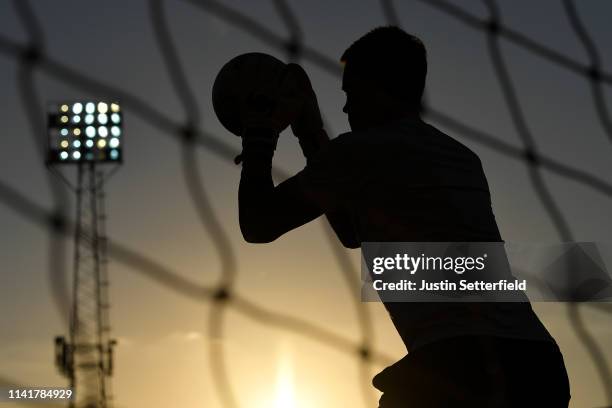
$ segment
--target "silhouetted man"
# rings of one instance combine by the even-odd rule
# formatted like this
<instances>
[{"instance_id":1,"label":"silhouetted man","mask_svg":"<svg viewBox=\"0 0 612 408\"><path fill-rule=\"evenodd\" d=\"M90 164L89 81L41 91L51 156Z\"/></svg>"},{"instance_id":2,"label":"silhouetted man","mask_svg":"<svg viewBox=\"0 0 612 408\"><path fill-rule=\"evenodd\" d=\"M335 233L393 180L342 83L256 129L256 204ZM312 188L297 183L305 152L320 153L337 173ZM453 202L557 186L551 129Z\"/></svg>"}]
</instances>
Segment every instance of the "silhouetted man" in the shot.
<instances>
[{"instance_id":1,"label":"silhouetted man","mask_svg":"<svg viewBox=\"0 0 612 408\"><path fill-rule=\"evenodd\" d=\"M422 120L419 115L427 68L425 47L420 40L396 27L380 27L360 38L345 51L341 59L344 64L342 87L346 95L345 111L352 131L329 140L323 130L316 98L305 73L298 65L289 63L283 89L266 95L274 101L265 112L254 106L249 112L243 135L243 165L239 190L239 213L241 230L246 242L266 243L325 214L344 247L359 248L361 242L502 242L491 207L488 185L478 156L465 146ZM387 303L386 307L398 332L411 353L374 377L373 383L382 393L379 408L412 407L523 407L527 406L566 407L569 401L569 384L562 356L555 342L534 313L529 303ZM279 133L290 124L298 138L308 164L302 171L275 187L271 177L271 164Z\"/></svg>"}]
</instances>

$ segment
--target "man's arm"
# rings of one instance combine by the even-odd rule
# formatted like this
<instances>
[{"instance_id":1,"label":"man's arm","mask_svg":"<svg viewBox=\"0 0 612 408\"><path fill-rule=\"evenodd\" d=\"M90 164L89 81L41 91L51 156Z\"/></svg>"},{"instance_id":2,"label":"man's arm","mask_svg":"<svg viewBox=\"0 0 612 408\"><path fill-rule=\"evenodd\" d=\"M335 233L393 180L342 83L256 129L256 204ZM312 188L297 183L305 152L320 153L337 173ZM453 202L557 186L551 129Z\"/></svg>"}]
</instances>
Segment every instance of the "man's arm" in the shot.
<instances>
[{"instance_id":1,"label":"man's arm","mask_svg":"<svg viewBox=\"0 0 612 408\"><path fill-rule=\"evenodd\" d=\"M329 206L322 206L328 208L323 208L328 222L341 242L345 247L354 249L360 247L360 242L359 238L356 234L352 220L350 215L346 209L341 207L333 208ZM307 161L307 165L312 163L313 157L328 148L330 141L326 132L321 128L315 130L310 129L300 132L300 129L293 125L292 129L298 140L304 156ZM318 109L316 114L318 116Z\"/></svg>"},{"instance_id":2,"label":"man's arm","mask_svg":"<svg viewBox=\"0 0 612 408\"><path fill-rule=\"evenodd\" d=\"M252 243L265 243L273 241L285 233L317 218L324 213L320 208L310 202L299 187L297 178L295 176L274 187L271 170L273 151L257 150L249 150L245 148L243 152L243 161L239 191L239 220L241 231L245 240Z\"/></svg>"},{"instance_id":3,"label":"man's arm","mask_svg":"<svg viewBox=\"0 0 612 408\"><path fill-rule=\"evenodd\" d=\"M243 164L239 189L239 219L241 231L245 240L254 243L260 243L271 242L285 233L317 218L325 212L328 221L344 246L350 248L357 248L361 245L355 233L349 214L341 208L323 204L321 200L313 199L313 192L307 193L302 186L297 176L292 177L274 187L271 172L272 159L274 150L263 146L254 146L246 145L243 150Z\"/></svg>"},{"instance_id":4,"label":"man's arm","mask_svg":"<svg viewBox=\"0 0 612 408\"><path fill-rule=\"evenodd\" d=\"M336 206L329 205L330 200L322 199L316 190L305 191L297 175L274 187L271 175L271 164L278 134L272 131L267 131L261 128L257 129L251 128L251 134L243 135L243 151L242 155L243 165L239 190L239 220L242 233L247 242L270 242L287 232L309 222L325 213L329 223L344 246L351 248L358 248L360 243L355 234L349 214ZM298 140L307 161L307 169L313 158L329 145L329 139L324 129L316 97L306 72L298 64L288 64L286 78L292 78L294 88L303 104L298 116L292 119L291 128ZM251 115L255 122L261 122L261 114ZM268 145L259 143L262 139L275 141ZM325 178L326 169L319 169L318 173L323 173ZM281 108L284 103L277 103Z\"/></svg>"}]
</instances>

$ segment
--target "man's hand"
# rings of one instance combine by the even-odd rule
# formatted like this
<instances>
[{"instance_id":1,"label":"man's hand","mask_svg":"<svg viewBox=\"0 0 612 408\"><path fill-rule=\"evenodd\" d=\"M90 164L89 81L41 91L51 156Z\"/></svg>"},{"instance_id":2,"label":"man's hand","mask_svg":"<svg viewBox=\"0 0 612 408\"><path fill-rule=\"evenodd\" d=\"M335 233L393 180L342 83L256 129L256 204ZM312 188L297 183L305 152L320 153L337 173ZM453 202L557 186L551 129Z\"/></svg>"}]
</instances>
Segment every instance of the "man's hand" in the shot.
<instances>
[{"instance_id":1,"label":"man's hand","mask_svg":"<svg viewBox=\"0 0 612 408\"><path fill-rule=\"evenodd\" d=\"M243 161L245 153L251 152L264 151L273 153L276 148L279 134L295 120L301 110L303 99L301 92L297 87L297 82L293 80L291 70L286 67L268 81L256 84L253 90L247 98L241 109L242 115L242 138L243 152L235 158L234 162L238 164Z\"/></svg>"},{"instance_id":2,"label":"man's hand","mask_svg":"<svg viewBox=\"0 0 612 408\"><path fill-rule=\"evenodd\" d=\"M301 99L301 108L294 121L291 122L291 127L294 134L298 139L303 152L307 160L323 147L330 140L323 128L323 124L316 96L308 76L304 69L299 65L291 62L287 67L298 95Z\"/></svg>"},{"instance_id":3,"label":"man's hand","mask_svg":"<svg viewBox=\"0 0 612 408\"><path fill-rule=\"evenodd\" d=\"M293 77L293 70L286 66L285 69L279 72L279 75L265 82L259 83L247 98L243 111L243 129L253 128L264 129L269 129L278 134L288 127L297 117L302 108L303 101L302 90L298 88L297 83Z\"/></svg>"}]
</instances>

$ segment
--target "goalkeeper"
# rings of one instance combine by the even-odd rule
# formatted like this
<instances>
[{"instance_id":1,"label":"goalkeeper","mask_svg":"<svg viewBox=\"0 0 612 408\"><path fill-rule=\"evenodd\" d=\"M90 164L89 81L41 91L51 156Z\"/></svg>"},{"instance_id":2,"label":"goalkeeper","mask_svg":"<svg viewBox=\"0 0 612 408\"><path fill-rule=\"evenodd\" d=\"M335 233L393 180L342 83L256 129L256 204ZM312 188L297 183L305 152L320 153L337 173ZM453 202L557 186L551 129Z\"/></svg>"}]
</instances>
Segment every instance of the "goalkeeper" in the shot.
<instances>
[{"instance_id":1,"label":"goalkeeper","mask_svg":"<svg viewBox=\"0 0 612 408\"><path fill-rule=\"evenodd\" d=\"M488 185L478 156L464 145L422 120L419 115L427 68L426 49L420 40L396 27L379 27L361 37L343 53L341 60L344 64L342 88L346 95L345 112L352 131L330 140L323 129L316 98L304 69L293 63L287 66L285 81L265 95L272 102L265 111L254 105L249 109L242 138L242 169L239 190L239 221L244 240L253 243L268 243L324 214L345 248L359 248L361 242L502 242L492 209ZM569 383L562 355L556 343L527 303L400 303L386 302L385 306L409 354L374 377L372 384L382 392L379 408L413 407L567 407L570 399ZM271 165L279 133L289 125L298 139L306 160L305 169L275 187L271 175Z\"/></svg>"}]
</instances>

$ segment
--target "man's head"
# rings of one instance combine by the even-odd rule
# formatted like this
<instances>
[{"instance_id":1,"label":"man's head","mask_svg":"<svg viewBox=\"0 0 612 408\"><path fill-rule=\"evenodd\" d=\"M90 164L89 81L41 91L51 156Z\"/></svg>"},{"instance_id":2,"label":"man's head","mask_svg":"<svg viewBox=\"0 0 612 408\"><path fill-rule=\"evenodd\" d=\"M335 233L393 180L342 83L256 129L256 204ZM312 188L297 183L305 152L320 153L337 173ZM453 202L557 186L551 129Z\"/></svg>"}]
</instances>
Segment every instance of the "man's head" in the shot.
<instances>
[{"instance_id":1,"label":"man's head","mask_svg":"<svg viewBox=\"0 0 612 408\"><path fill-rule=\"evenodd\" d=\"M417 115L420 109L427 68L426 51L422 42L416 37L405 32L398 27L389 26L376 28L357 40L343 53L341 60L344 64L342 86L347 98L343 111L348 114L348 119L352 130L359 130L383 124L406 116Z\"/></svg>"}]
</instances>

